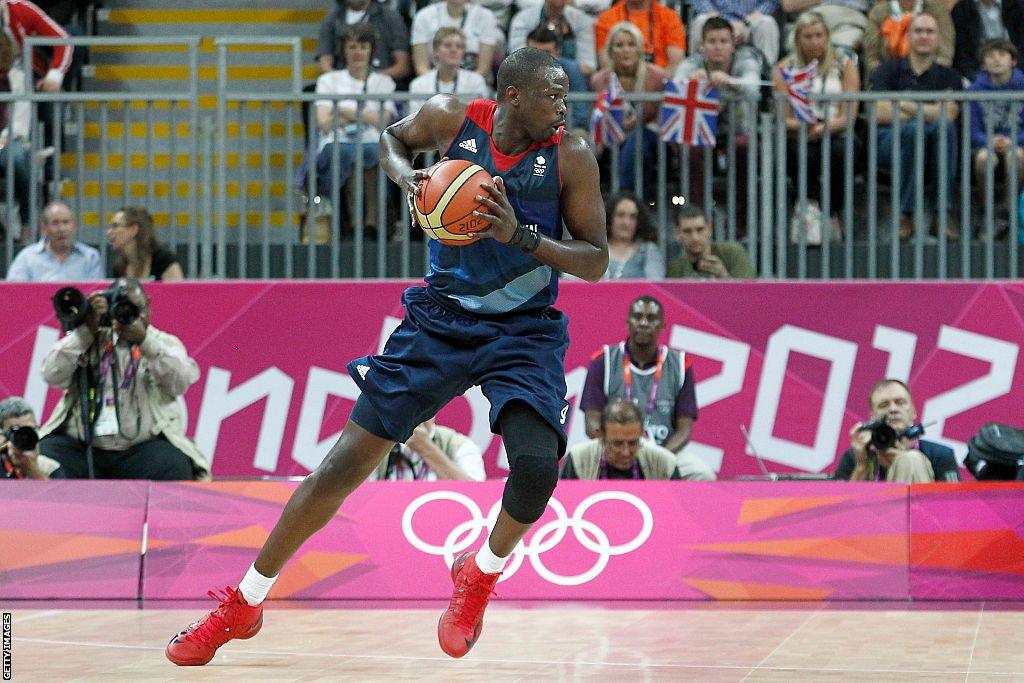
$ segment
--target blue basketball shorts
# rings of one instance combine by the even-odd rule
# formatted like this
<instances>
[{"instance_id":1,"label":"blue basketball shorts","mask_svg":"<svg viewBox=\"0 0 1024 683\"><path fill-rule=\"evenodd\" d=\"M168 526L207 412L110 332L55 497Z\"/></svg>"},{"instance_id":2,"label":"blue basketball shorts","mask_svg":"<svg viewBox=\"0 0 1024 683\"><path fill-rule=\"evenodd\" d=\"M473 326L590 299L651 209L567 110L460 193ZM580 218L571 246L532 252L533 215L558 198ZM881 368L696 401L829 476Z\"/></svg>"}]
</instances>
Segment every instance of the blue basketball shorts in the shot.
<instances>
[{"instance_id":1,"label":"blue basketball shorts","mask_svg":"<svg viewBox=\"0 0 1024 683\"><path fill-rule=\"evenodd\" d=\"M346 367L361 391L360 406L370 403L385 433L376 435L403 443L418 424L434 416L451 400L478 384L490 404L489 419L492 432L500 435L499 417L505 404L518 399L533 407L561 437L559 456L564 452L568 404L565 399L564 358L568 345L567 316L553 308L496 316L478 316L462 311L429 292L427 287L412 287L402 294L407 315L388 340L382 354L354 359ZM373 433L378 431L354 415L356 422Z\"/></svg>"}]
</instances>

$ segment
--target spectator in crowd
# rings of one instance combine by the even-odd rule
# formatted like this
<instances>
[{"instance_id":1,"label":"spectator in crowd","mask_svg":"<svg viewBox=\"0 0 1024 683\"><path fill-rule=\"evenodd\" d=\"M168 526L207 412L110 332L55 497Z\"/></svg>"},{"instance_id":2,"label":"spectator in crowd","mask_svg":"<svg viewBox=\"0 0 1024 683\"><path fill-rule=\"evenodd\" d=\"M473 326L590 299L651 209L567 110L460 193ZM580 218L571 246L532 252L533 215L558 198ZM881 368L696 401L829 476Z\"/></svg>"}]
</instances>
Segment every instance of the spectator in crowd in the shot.
<instances>
[{"instance_id":1,"label":"spectator in crowd","mask_svg":"<svg viewBox=\"0 0 1024 683\"><path fill-rule=\"evenodd\" d=\"M47 384L65 391L59 404L40 432L40 449L59 462L68 478L88 478L87 438L97 478L179 480L209 477L209 461L185 435L185 425L178 399L199 377L199 369L179 339L150 325L151 303L139 280L121 278L112 285L138 309L138 317L132 322L114 320L108 328L105 316L109 311L107 301L100 291L89 296L89 310L83 323L57 341L43 360L42 373Z\"/></svg>"},{"instance_id":2,"label":"spectator in crowd","mask_svg":"<svg viewBox=\"0 0 1024 683\"><path fill-rule=\"evenodd\" d=\"M545 0L540 8L529 7L518 12L512 20L509 30L508 47L510 52L527 45L527 36L536 28L545 27L554 34L558 59L572 60L585 76L591 76L596 69L596 54L594 38L594 19L584 11L568 4L568 0ZM570 84L571 91L576 91L571 82Z\"/></svg>"},{"instance_id":3,"label":"spectator in crowd","mask_svg":"<svg viewBox=\"0 0 1024 683\"><path fill-rule=\"evenodd\" d=\"M952 66L963 78L974 81L982 65L979 50L984 42L996 39L1007 39L1013 45L1019 54L1024 47L1024 0L962 0L954 5L951 11L952 22L955 27L955 51Z\"/></svg>"},{"instance_id":4,"label":"spectator in crowd","mask_svg":"<svg viewBox=\"0 0 1024 683\"><path fill-rule=\"evenodd\" d=\"M752 279L756 277L748 254L742 245L735 242L713 242L712 237L712 230L701 207L691 202L687 202L677 210L674 235L677 242L682 248L682 254L668 266L667 277L672 278Z\"/></svg>"},{"instance_id":5,"label":"spectator in crowd","mask_svg":"<svg viewBox=\"0 0 1024 683\"><path fill-rule=\"evenodd\" d=\"M65 474L57 461L40 454L37 445L23 444L24 448L18 448L18 438L14 436L14 430L26 428L38 434L38 425L33 409L22 397L13 396L0 401L0 479L31 479L40 480L65 478Z\"/></svg>"},{"instance_id":6,"label":"spectator in crowd","mask_svg":"<svg viewBox=\"0 0 1024 683\"><path fill-rule=\"evenodd\" d=\"M784 12L795 13L811 10L818 12L825 21L834 45L850 48L859 52L863 45L865 32L869 27L867 16L869 5L868 0L782 0L781 5Z\"/></svg>"},{"instance_id":7,"label":"spectator in crowd","mask_svg":"<svg viewBox=\"0 0 1024 683\"><path fill-rule=\"evenodd\" d=\"M56 201L49 204L43 209L41 224L42 239L37 243L29 245L22 249L12 262L7 274L7 281L59 282L99 280L105 278L99 251L77 240L77 225L71 210L66 203Z\"/></svg>"},{"instance_id":8,"label":"spectator in crowd","mask_svg":"<svg viewBox=\"0 0 1024 683\"><path fill-rule=\"evenodd\" d=\"M779 59L780 45L780 35L779 26L774 16L779 8L779 0L695 0L692 6L694 16L690 25L691 34L701 35L704 22L712 16L722 16L732 24L737 44L748 43L758 48L771 65Z\"/></svg>"},{"instance_id":9,"label":"spectator in crowd","mask_svg":"<svg viewBox=\"0 0 1024 683\"><path fill-rule=\"evenodd\" d=\"M617 28L626 23L636 27L637 47L643 60L663 69L668 73L673 73L686 52L686 33L679 15L676 11L655 0L622 0L613 5L599 16L595 24L595 47L599 51L600 68L609 68L613 61L610 54L609 45Z\"/></svg>"},{"instance_id":10,"label":"spectator in crowd","mask_svg":"<svg viewBox=\"0 0 1024 683\"><path fill-rule=\"evenodd\" d=\"M622 398L636 403L643 413L645 434L655 443L679 454L689 442L693 423L698 414L692 358L657 342L665 327L664 310L658 299L644 295L632 301L627 318L627 340L614 345L605 345L592 356L579 405L585 416L587 436L593 438L600 434L600 413L611 400Z\"/></svg>"},{"instance_id":11,"label":"spectator in crowd","mask_svg":"<svg viewBox=\"0 0 1024 683\"><path fill-rule=\"evenodd\" d=\"M361 109L356 99L316 100L316 120L321 134L317 149L316 164L317 194L331 196L333 208L340 206L337 196L333 196L334 161L336 157L338 186L344 190L348 207L349 223L342 223L342 232L351 232L358 219L355 209L356 183L348 183L354 169L357 154L361 154L364 166L363 184L365 225L370 232L377 228L377 190L376 173L379 160L378 146L381 131L397 116L393 101L366 100ZM371 70L369 61L378 37L371 25L355 24L344 29L341 34L343 44L342 69L323 74L318 78L316 92L325 95L358 95L364 93L380 94L393 93L396 87L393 78Z\"/></svg>"},{"instance_id":12,"label":"spectator in crowd","mask_svg":"<svg viewBox=\"0 0 1024 683\"><path fill-rule=\"evenodd\" d=\"M598 436L568 449L560 475L560 479L596 480L619 479L648 480L693 480L712 481L716 479L714 472L696 457L688 456L683 464L678 463L677 455L643 437L643 414L632 401L618 399L610 402L600 411Z\"/></svg>"},{"instance_id":13,"label":"spectator in crowd","mask_svg":"<svg viewBox=\"0 0 1024 683\"><path fill-rule=\"evenodd\" d=\"M847 128L848 123L856 120L858 103L845 101L831 104L827 110L823 103L811 100L810 105L816 119L814 123L804 124L797 118L791 105L787 106L785 124L788 136L787 169L789 178L794 180L794 195L800 160L798 150L800 129L806 126L807 152L806 162L807 176L807 202L817 208L822 205L823 186L821 182L822 160L826 154L830 159L830 216L833 234L837 236L842 232L838 218L844 206L844 185L843 164L845 141L842 134ZM806 11L799 16L794 27L794 50L778 64L774 78L776 92L784 93L788 90L782 75L782 68L800 69L816 61L817 65L816 75L811 85L812 92L830 94L859 92L861 88L859 72L855 57L844 50L839 50L832 44L828 27L823 17L817 11ZM825 130L830 131L829 148L825 148Z\"/></svg>"},{"instance_id":14,"label":"spectator in crowd","mask_svg":"<svg viewBox=\"0 0 1024 683\"><path fill-rule=\"evenodd\" d=\"M764 59L757 48L749 45L736 45L733 25L722 16L713 16L704 22L701 35L700 50L683 60L675 72L674 80L707 79L719 90L722 96L718 120L713 172L723 172L729 162L728 153L729 140L733 140L735 147L734 169L737 178L746 178L748 158L748 126L756 125L762 75L765 70ZM705 203L703 175L705 171L704 147L694 146L689 149L690 187L688 196L694 203ZM747 192L737 192L736 215L743 225L738 234L746 233Z\"/></svg>"},{"instance_id":15,"label":"spectator in crowd","mask_svg":"<svg viewBox=\"0 0 1024 683\"><path fill-rule=\"evenodd\" d=\"M411 73L409 35L406 23L396 11L376 0L336 0L336 6L322 19L316 58L322 74L337 70L339 47L344 49L338 40L345 28L363 22L374 28L377 36L370 62L371 69L398 82L405 82Z\"/></svg>"},{"instance_id":16,"label":"spectator in crowd","mask_svg":"<svg viewBox=\"0 0 1024 683\"><path fill-rule=\"evenodd\" d=\"M585 12L590 16L595 19L612 5L612 0L573 0L572 6ZM526 9L538 9L544 4L545 0L516 0L516 6L520 11ZM599 50L602 46L598 43L595 48Z\"/></svg>"},{"instance_id":17,"label":"spectator in crowd","mask_svg":"<svg viewBox=\"0 0 1024 683\"><path fill-rule=\"evenodd\" d=\"M652 224L646 207L636 196L628 192L620 192L610 197L606 204L606 212L609 258L609 264L603 280L638 279L659 280L665 277L665 261L657 243L657 232Z\"/></svg>"},{"instance_id":18,"label":"spectator in crowd","mask_svg":"<svg viewBox=\"0 0 1024 683\"><path fill-rule=\"evenodd\" d=\"M578 63L574 60L566 59L559 54L556 34L544 24L532 29L526 39L526 45L540 49L552 55L564 69L569 80L570 93L586 93L589 88L588 80L583 74ZM567 102L568 111L567 116L569 126L573 132L586 140L589 135L588 131L590 115L590 104L583 102Z\"/></svg>"},{"instance_id":19,"label":"spectator in crowd","mask_svg":"<svg viewBox=\"0 0 1024 683\"><path fill-rule=\"evenodd\" d=\"M981 102L971 100L971 141L975 179L979 187L984 187L989 156L994 158L996 182L1003 181L1007 183L1004 209L1009 213L1009 202L1016 201L1018 189L1024 178L1024 109L1019 101L1004 101ZM984 42L980 52L982 70L975 81L967 90L974 92L1024 92L1024 74L1017 68L1018 54L1016 46L1007 38L997 38ZM1010 187L1009 163L1017 163L1017 187ZM1015 146L1012 136L1013 118L1016 118L1017 141ZM992 139L988 137L988 125L992 127Z\"/></svg>"},{"instance_id":20,"label":"spectator in crowd","mask_svg":"<svg viewBox=\"0 0 1024 683\"><path fill-rule=\"evenodd\" d=\"M621 22L610 29L603 53L608 67L594 74L591 83L591 89L599 92L609 87L612 71L616 75L626 93L662 92L667 78L666 71L656 65L647 63L643 56L643 39L639 28L630 22ZM620 186L627 191L640 191L635 186L635 148L637 143L636 126L642 127L642 150L641 157L647 170L652 170L646 160L653 160L659 136L653 128L658 126L659 102L651 102L640 105L639 113L635 105L628 108L623 127L627 134L625 140L620 149L618 168ZM617 5L608 11L615 11Z\"/></svg>"},{"instance_id":21,"label":"spectator in crowd","mask_svg":"<svg viewBox=\"0 0 1024 683\"><path fill-rule=\"evenodd\" d=\"M461 68L465 51L465 36L459 28L445 26L437 30L432 42L432 48L435 67L426 73L413 79L409 86L409 93L421 93L429 97L439 93L448 93L465 96L470 99L488 97L488 87L484 78L479 73ZM418 111L426 100L409 100L410 114Z\"/></svg>"},{"instance_id":22,"label":"spectator in crowd","mask_svg":"<svg viewBox=\"0 0 1024 683\"><path fill-rule=\"evenodd\" d=\"M482 481L486 479L482 452L468 437L448 427L437 425L434 418L419 424L405 443L395 444L389 454L369 476L369 480L409 480L428 481L443 480Z\"/></svg>"},{"instance_id":23,"label":"spectator in crowd","mask_svg":"<svg viewBox=\"0 0 1024 683\"><path fill-rule=\"evenodd\" d=\"M920 103L904 101L879 101L877 105L877 119L879 123L878 152L880 167L892 167L893 119L900 119L900 190L899 207L901 212L899 234L901 239L908 239L914 231L912 216L915 209L915 138L917 131L917 111L919 103L923 109L924 123L924 169L939 169L939 128L946 129L945 166L948 198L954 196L958 142L957 127L953 124L959 113L958 104L953 101ZM906 57L892 58L882 63L871 75L871 91L944 91L961 89L961 77L950 68L938 63L939 22L933 15L922 13L914 17L909 26L909 53ZM946 236L952 240L960 238L955 213L949 210ZM937 177L937 173L927 175Z\"/></svg>"},{"instance_id":24,"label":"spectator in crowd","mask_svg":"<svg viewBox=\"0 0 1024 683\"><path fill-rule=\"evenodd\" d=\"M485 7L465 0L443 0L429 5L416 12L412 27L411 41L414 70L417 76L427 73L432 68L428 48L437 30L443 26L459 27L464 32L466 47L463 68L477 72L490 82L495 56L495 49L501 38L494 13Z\"/></svg>"},{"instance_id":25,"label":"spectator in crowd","mask_svg":"<svg viewBox=\"0 0 1024 683\"><path fill-rule=\"evenodd\" d=\"M87 26L87 18L96 5L95 0L38 0L33 3L64 29L71 37L85 36L89 30ZM78 46L73 51L72 62L65 76L63 85L65 89L80 90L82 77L82 65L88 61L88 47ZM46 48L43 52L52 57L52 48Z\"/></svg>"},{"instance_id":26,"label":"spectator in crowd","mask_svg":"<svg viewBox=\"0 0 1024 683\"><path fill-rule=\"evenodd\" d=\"M156 235L152 216L145 208L137 206L124 206L114 213L108 225L106 237L111 250L112 262L110 272L113 277L127 277L142 280L151 280L168 282L179 281L185 278L184 272L174 252L161 244Z\"/></svg>"},{"instance_id":27,"label":"spectator in crowd","mask_svg":"<svg viewBox=\"0 0 1024 683\"><path fill-rule=\"evenodd\" d=\"M835 473L835 479L854 481L873 481L880 480L905 483L952 482L960 481L959 469L953 450L937 443L900 436L891 448L880 450L871 444L871 430L862 430L864 423L856 422L849 432L851 447L842 454ZM870 420L875 421L887 417L889 425L900 435L916 421L917 415L910 391L905 383L896 379L885 379L874 386L869 395Z\"/></svg>"},{"instance_id":28,"label":"spectator in crowd","mask_svg":"<svg viewBox=\"0 0 1024 683\"><path fill-rule=\"evenodd\" d=\"M4 0L0 5L0 21L6 34L13 39L13 61L8 72L11 93L25 93L32 89L44 92L55 93L61 90L65 76L72 63L74 48L68 45L53 46L48 68L41 58L33 54L33 74L25 74L22 67L22 53L25 37L69 38L67 31L33 3L26 0ZM16 100L8 127L0 136L0 146L12 139L25 141L30 137L31 107L27 100ZM23 213L26 205L22 205Z\"/></svg>"},{"instance_id":29,"label":"spectator in crowd","mask_svg":"<svg viewBox=\"0 0 1024 683\"><path fill-rule=\"evenodd\" d=\"M704 22L701 35L700 50L681 62L674 75L674 80L707 79L723 94L733 93L754 100L758 99L760 82L763 70L763 57L757 49L748 45L736 46L734 26L723 17L715 16ZM720 112L719 131L721 131L729 101L723 101Z\"/></svg>"},{"instance_id":30,"label":"spectator in crowd","mask_svg":"<svg viewBox=\"0 0 1024 683\"><path fill-rule=\"evenodd\" d=\"M908 56L911 50L910 25L913 18L922 13L931 15L936 21L936 62L947 67L952 64L955 44L955 31L946 0L877 0L868 15L869 27L865 33L864 55L865 63L865 73L869 77L880 64L888 59ZM962 0L967 3L975 0Z\"/></svg>"},{"instance_id":31,"label":"spectator in crowd","mask_svg":"<svg viewBox=\"0 0 1024 683\"><path fill-rule=\"evenodd\" d=\"M3 201L18 207L21 226L20 241L24 246L32 239L32 230L29 222L30 210L32 203L30 187L31 163L30 146L24 137L10 137L9 133L10 129L12 108L8 103L0 103L0 144L0 174L0 197ZM6 33L0 31L0 92L12 92L8 74L13 64L15 48L13 41ZM13 197L7 197L7 173L13 171L14 176L13 181ZM4 224L0 222L0 240L5 239L7 232Z\"/></svg>"}]
</instances>

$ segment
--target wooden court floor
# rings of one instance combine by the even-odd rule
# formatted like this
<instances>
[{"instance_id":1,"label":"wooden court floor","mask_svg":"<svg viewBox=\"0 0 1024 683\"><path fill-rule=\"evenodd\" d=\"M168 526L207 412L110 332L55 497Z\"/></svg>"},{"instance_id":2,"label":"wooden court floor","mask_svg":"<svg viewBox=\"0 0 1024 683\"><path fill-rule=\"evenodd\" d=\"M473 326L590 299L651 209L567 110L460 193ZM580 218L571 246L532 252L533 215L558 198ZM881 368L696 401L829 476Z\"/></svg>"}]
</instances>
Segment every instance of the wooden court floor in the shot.
<instances>
[{"instance_id":1,"label":"wooden court floor","mask_svg":"<svg viewBox=\"0 0 1024 683\"><path fill-rule=\"evenodd\" d=\"M12 612L12 681L402 681L553 681L566 680L739 682L744 681L850 681L1024 682L1024 612L1021 605L975 603L951 605L859 604L846 605L733 603L653 605L595 605L571 603L515 604L491 603L480 642L464 660L451 660L437 649L435 624L444 605L410 608L361 606L322 608L271 603L263 630L254 640L230 642L207 667L177 668L164 659L163 648L171 636L204 612L204 605L170 609L153 603L85 608L80 604L0 603L0 609Z\"/></svg>"}]
</instances>

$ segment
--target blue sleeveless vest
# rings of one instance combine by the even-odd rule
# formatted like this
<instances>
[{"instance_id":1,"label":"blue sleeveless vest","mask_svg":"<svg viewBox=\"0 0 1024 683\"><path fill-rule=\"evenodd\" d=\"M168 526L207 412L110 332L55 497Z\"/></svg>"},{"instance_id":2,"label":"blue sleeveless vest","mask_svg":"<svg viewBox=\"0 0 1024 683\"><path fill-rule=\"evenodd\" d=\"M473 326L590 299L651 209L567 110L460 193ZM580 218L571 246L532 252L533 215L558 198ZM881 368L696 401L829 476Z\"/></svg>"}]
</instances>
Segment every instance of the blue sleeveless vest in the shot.
<instances>
[{"instance_id":1,"label":"blue sleeveless vest","mask_svg":"<svg viewBox=\"0 0 1024 683\"><path fill-rule=\"evenodd\" d=\"M430 266L425 279L433 292L471 313L490 315L541 309L554 303L557 296L558 273L521 250L485 238L466 246L452 247L430 240ZM468 104L463 125L446 154L450 159L464 159L480 165L492 175L500 175L504 181L509 200L520 223L537 225L541 234L560 240L563 228L560 207L559 145L561 132L541 143L535 143L524 153L515 157L504 156L491 142L493 116L498 104L490 100L474 100Z\"/></svg>"}]
</instances>

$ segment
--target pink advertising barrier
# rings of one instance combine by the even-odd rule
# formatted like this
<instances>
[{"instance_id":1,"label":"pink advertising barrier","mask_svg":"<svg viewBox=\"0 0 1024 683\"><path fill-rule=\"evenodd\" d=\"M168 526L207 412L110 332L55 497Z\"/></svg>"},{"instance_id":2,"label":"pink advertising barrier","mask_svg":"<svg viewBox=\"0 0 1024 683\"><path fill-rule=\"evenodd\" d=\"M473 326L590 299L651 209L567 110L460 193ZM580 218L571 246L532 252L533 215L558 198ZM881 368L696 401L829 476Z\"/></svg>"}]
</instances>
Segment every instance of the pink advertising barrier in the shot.
<instances>
[{"instance_id":1,"label":"pink advertising barrier","mask_svg":"<svg viewBox=\"0 0 1024 683\"><path fill-rule=\"evenodd\" d=\"M711 483L645 482L618 488L595 482L562 482L549 508L515 553L497 589L502 598L517 599L903 599L908 594L906 487L881 485L866 488L846 483ZM452 583L447 570L455 556L482 544L488 519L495 517L504 484L494 483L368 483L354 492L331 523L308 542L284 570L270 597L337 599L447 599ZM153 484L148 519L150 541L161 544L146 556L143 590L144 598L185 598L202 596L210 587L233 584L251 563L294 484L217 484Z\"/></svg>"},{"instance_id":2,"label":"pink advertising barrier","mask_svg":"<svg viewBox=\"0 0 1024 683\"><path fill-rule=\"evenodd\" d=\"M46 482L0 481L0 598L131 598L138 594L144 524L150 482L96 481L55 481Z\"/></svg>"},{"instance_id":3,"label":"pink advertising barrier","mask_svg":"<svg viewBox=\"0 0 1024 683\"><path fill-rule=\"evenodd\" d=\"M967 439L986 421L1018 423L1022 378L1019 348L1024 336L1024 283L757 282L672 282L564 283L558 305L569 314L571 342L565 365L569 402L576 406L592 352L625 339L628 304L639 294L650 294L663 301L667 325L661 341L693 355L700 415L688 450L709 463L723 478L762 472L744 441L739 425L746 425L760 456L771 471L829 471L848 442L849 425L865 417L869 387L885 376L908 378L921 419L929 423L928 438L951 445L962 460ZM402 316L400 296L407 282L194 282L151 286L154 325L180 336L201 368L201 378L184 396L189 434L212 459L215 476L301 475L317 466L343 426L358 392L344 368L349 359L376 351ZM60 394L43 383L37 368L59 334L50 303L55 285L0 284L0 301L9 313L0 329L0 395L21 394L47 415ZM489 433L486 401L475 388L442 410L440 421L470 435L483 449L489 476L504 476L499 440ZM584 439L584 420L578 410L569 411L569 442Z\"/></svg>"},{"instance_id":4,"label":"pink advertising barrier","mask_svg":"<svg viewBox=\"0 0 1024 683\"><path fill-rule=\"evenodd\" d=\"M508 599L791 600L1024 600L1024 484L897 485L830 482L640 482L615 486L605 482L561 482L550 507L513 558L497 591ZM9 482L0 486L0 599L38 598L202 599L210 588L234 584L255 557L296 484L283 482L152 483L142 482L53 482ZM503 488L499 481L481 483L368 483L356 491L326 528L313 537L286 566L270 597L279 599L446 599L451 588L446 569L454 555L479 545ZM148 526L145 559L141 558L144 521Z\"/></svg>"}]
</instances>

